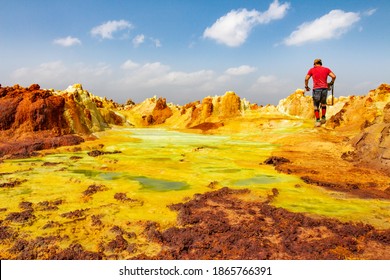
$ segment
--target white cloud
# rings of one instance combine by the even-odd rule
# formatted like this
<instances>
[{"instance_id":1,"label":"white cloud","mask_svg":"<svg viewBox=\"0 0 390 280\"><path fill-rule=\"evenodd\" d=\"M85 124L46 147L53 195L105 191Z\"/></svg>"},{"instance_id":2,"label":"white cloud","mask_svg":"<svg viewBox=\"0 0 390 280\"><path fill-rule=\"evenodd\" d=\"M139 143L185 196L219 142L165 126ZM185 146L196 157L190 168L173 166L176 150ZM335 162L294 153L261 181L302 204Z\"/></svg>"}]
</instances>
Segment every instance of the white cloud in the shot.
<instances>
[{"instance_id":1,"label":"white cloud","mask_svg":"<svg viewBox=\"0 0 390 280\"><path fill-rule=\"evenodd\" d=\"M131 60L129 60L125 61L121 66L121 69L126 70L133 70L137 68L140 65L136 63Z\"/></svg>"},{"instance_id":2,"label":"white cloud","mask_svg":"<svg viewBox=\"0 0 390 280\"><path fill-rule=\"evenodd\" d=\"M242 75L246 75L255 71L256 71L256 68L248 65L243 65L238 67L232 68L228 68L225 72L226 74L236 76Z\"/></svg>"},{"instance_id":3,"label":"white cloud","mask_svg":"<svg viewBox=\"0 0 390 280\"><path fill-rule=\"evenodd\" d=\"M159 39L151 38L150 39L153 43L156 48L162 47L162 45Z\"/></svg>"},{"instance_id":4,"label":"white cloud","mask_svg":"<svg viewBox=\"0 0 390 280\"><path fill-rule=\"evenodd\" d=\"M301 45L310 42L321 41L321 40L337 38L348 31L354 24L360 20L360 16L359 13L349 12L345 12L341 10L332 10L327 14L310 22L306 22L302 24L284 40L284 44L288 46L297 45Z\"/></svg>"},{"instance_id":5,"label":"white cloud","mask_svg":"<svg viewBox=\"0 0 390 280\"><path fill-rule=\"evenodd\" d=\"M101 62L94 65L86 65L82 63L77 64L74 68L74 71L80 75L78 76L85 77L90 77L88 78L95 77L107 77L111 75L112 73L112 69L110 65L102 62Z\"/></svg>"},{"instance_id":6,"label":"white cloud","mask_svg":"<svg viewBox=\"0 0 390 280\"><path fill-rule=\"evenodd\" d=\"M195 86L204 81L210 81L213 75L213 71L207 70L203 70L192 72L172 71L170 67L159 62L147 63L141 66L140 65L128 59L126 62L122 64L121 68L125 70L132 70L125 75L123 82L128 85L130 85L135 88L150 88L164 86Z\"/></svg>"},{"instance_id":7,"label":"white cloud","mask_svg":"<svg viewBox=\"0 0 390 280\"><path fill-rule=\"evenodd\" d=\"M194 71L181 71L176 69L172 69L171 66L158 62L153 62L141 64L129 60L123 63L121 67L123 71L117 74L117 80L110 82L117 88L117 92L132 93L132 99L137 102L142 101L148 97L156 95L164 97L168 100L174 100L179 103L184 104L212 94L222 94L225 92L220 88L220 83L216 83L216 76L214 71L206 69L202 69Z\"/></svg>"},{"instance_id":8,"label":"white cloud","mask_svg":"<svg viewBox=\"0 0 390 280\"><path fill-rule=\"evenodd\" d=\"M12 77L18 80L19 79L28 75L28 74L31 70L27 67L22 67L17 69L12 72L11 77Z\"/></svg>"},{"instance_id":9,"label":"white cloud","mask_svg":"<svg viewBox=\"0 0 390 280\"><path fill-rule=\"evenodd\" d=\"M52 61L50 62L46 62L34 67L22 67L15 70L11 73L11 78L15 79L18 84L22 84L27 85L35 83L39 84L43 87L54 84L53 83L54 80L56 84L58 84L65 79L68 69L62 61ZM47 87L53 87L49 86Z\"/></svg>"},{"instance_id":10,"label":"white cloud","mask_svg":"<svg viewBox=\"0 0 390 280\"><path fill-rule=\"evenodd\" d=\"M210 81L212 77L214 72L210 70L199 70L201 71L189 72L171 71L166 73L162 76L153 78L149 81L149 85L157 86L162 85L172 85L189 87L190 86L199 86L199 84L208 81Z\"/></svg>"},{"instance_id":11,"label":"white cloud","mask_svg":"<svg viewBox=\"0 0 390 280\"><path fill-rule=\"evenodd\" d=\"M60 60L58 61L54 61L46 62L34 67L22 67L12 72L11 77L17 81L17 83L28 85L34 83L38 83L44 88L48 88L63 89L71 84L89 82L87 83L99 85L108 81L111 74L113 73L110 65L103 63L99 63L95 65L87 65L82 63L78 63L73 65L69 65Z\"/></svg>"},{"instance_id":12,"label":"white cloud","mask_svg":"<svg viewBox=\"0 0 390 280\"><path fill-rule=\"evenodd\" d=\"M156 39L152 37L145 38L147 37L143 34L140 34L133 38L132 42L134 47L136 48L140 46L142 44L147 40L152 43L154 47L158 48L162 46L162 45L159 39Z\"/></svg>"},{"instance_id":13,"label":"white cloud","mask_svg":"<svg viewBox=\"0 0 390 280\"><path fill-rule=\"evenodd\" d=\"M252 94L252 98L248 98L250 99L257 100L258 104L278 104L279 100L286 97L292 93L291 84L293 83L290 78L280 77L270 74L266 75L262 75L257 78L253 83L248 90L248 95Z\"/></svg>"},{"instance_id":14,"label":"white cloud","mask_svg":"<svg viewBox=\"0 0 390 280\"><path fill-rule=\"evenodd\" d=\"M258 20L260 24L265 24L270 22L273 20L278 20L283 18L287 13L287 11L290 7L290 3L286 2L280 5L278 0L274 0L274 2L270 4L269 8L266 12L260 13Z\"/></svg>"},{"instance_id":15,"label":"white cloud","mask_svg":"<svg viewBox=\"0 0 390 280\"><path fill-rule=\"evenodd\" d=\"M211 27L207 27L203 34L203 37L215 40L219 43L224 44L230 47L237 47L243 44L246 40L251 30L258 24L266 24L273 20L281 19L285 16L291 4L287 3L279 4L279 0L274 0L270 5L267 11L261 12L254 10L248 11L247 9L233 10L218 19Z\"/></svg>"},{"instance_id":16,"label":"white cloud","mask_svg":"<svg viewBox=\"0 0 390 280\"><path fill-rule=\"evenodd\" d=\"M378 10L376 9L371 9L364 12L365 17L366 16L371 16Z\"/></svg>"},{"instance_id":17,"label":"white cloud","mask_svg":"<svg viewBox=\"0 0 390 280\"><path fill-rule=\"evenodd\" d=\"M77 45L81 45L81 41L77 38L69 36L68 36L64 38L59 38L54 40L53 43L64 47L68 47Z\"/></svg>"},{"instance_id":18,"label":"white cloud","mask_svg":"<svg viewBox=\"0 0 390 280\"><path fill-rule=\"evenodd\" d=\"M170 69L170 67L162 64L160 62L146 63L142 65L138 65L138 64L132 61L128 60L122 64L121 68L127 72L120 76L124 76L119 83L124 84L131 87L137 88L148 87L150 81L166 74Z\"/></svg>"},{"instance_id":19,"label":"white cloud","mask_svg":"<svg viewBox=\"0 0 390 280\"><path fill-rule=\"evenodd\" d=\"M165 73L170 70L170 67L161 63L162 62L154 62L152 63L148 63L144 64L141 68L141 73L161 74Z\"/></svg>"},{"instance_id":20,"label":"white cloud","mask_svg":"<svg viewBox=\"0 0 390 280\"><path fill-rule=\"evenodd\" d=\"M213 39L220 43L224 44L230 47L236 47L242 45L246 40L250 31L256 24L256 18L258 15L258 11L249 11L244 9L239 11L231 11L226 15L218 19L212 26L207 28L204 32L203 37Z\"/></svg>"},{"instance_id":21,"label":"white cloud","mask_svg":"<svg viewBox=\"0 0 390 280\"><path fill-rule=\"evenodd\" d=\"M142 34L141 34L137 35L137 36L133 38L132 42L133 42L134 47L138 47L139 46L143 43L144 43L145 40L145 36Z\"/></svg>"},{"instance_id":22,"label":"white cloud","mask_svg":"<svg viewBox=\"0 0 390 280\"><path fill-rule=\"evenodd\" d=\"M277 78L275 76L271 75L263 75L265 76L260 76L256 81L257 84L261 84L262 85L267 84L271 84L276 82L277 80Z\"/></svg>"},{"instance_id":23,"label":"white cloud","mask_svg":"<svg viewBox=\"0 0 390 280\"><path fill-rule=\"evenodd\" d=\"M108 21L100 25L93 28L92 27L91 33L92 35L97 37L101 37L101 39L113 39L113 33L123 30L129 30L133 28L133 26L130 22L123 20L118 20L120 21L113 20L115 21Z\"/></svg>"},{"instance_id":24,"label":"white cloud","mask_svg":"<svg viewBox=\"0 0 390 280\"><path fill-rule=\"evenodd\" d=\"M49 62L40 64L38 68L33 70L35 71L34 72L39 74L42 75L50 77L53 74L58 76L59 74L64 72L65 70L66 72L66 67L62 61L51 61L53 62Z\"/></svg>"}]
</instances>

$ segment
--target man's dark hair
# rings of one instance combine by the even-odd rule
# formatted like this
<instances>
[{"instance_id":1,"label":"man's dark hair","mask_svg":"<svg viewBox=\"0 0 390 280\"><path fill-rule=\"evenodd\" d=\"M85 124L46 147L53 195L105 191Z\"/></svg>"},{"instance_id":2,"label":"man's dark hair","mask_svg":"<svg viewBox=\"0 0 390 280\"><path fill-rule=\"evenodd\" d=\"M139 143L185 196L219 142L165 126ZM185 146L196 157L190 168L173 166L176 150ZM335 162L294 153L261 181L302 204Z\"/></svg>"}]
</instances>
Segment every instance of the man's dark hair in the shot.
<instances>
[{"instance_id":1,"label":"man's dark hair","mask_svg":"<svg viewBox=\"0 0 390 280\"><path fill-rule=\"evenodd\" d=\"M314 65L316 65L317 64L322 66L322 60L320 59L315 59L314 61Z\"/></svg>"}]
</instances>

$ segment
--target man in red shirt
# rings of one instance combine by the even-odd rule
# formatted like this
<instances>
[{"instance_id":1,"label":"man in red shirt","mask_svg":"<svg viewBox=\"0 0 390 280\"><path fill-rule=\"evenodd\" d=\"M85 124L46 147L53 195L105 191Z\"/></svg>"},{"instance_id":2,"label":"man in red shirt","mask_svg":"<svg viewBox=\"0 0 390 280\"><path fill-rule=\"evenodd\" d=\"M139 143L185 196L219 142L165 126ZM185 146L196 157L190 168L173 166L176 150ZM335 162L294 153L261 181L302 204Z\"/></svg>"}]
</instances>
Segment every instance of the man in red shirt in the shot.
<instances>
[{"instance_id":1,"label":"man in red shirt","mask_svg":"<svg viewBox=\"0 0 390 280\"><path fill-rule=\"evenodd\" d=\"M316 126L320 126L322 124L326 122L326 113L327 95L329 87L332 86L337 76L327 67L323 67L321 59L314 59L314 67L309 70L305 78L305 87L306 91L311 91L308 83L311 76L313 80L313 96L314 110L316 121ZM330 83L327 82L328 76L332 79ZM321 106L321 120L320 117L320 112L319 114L320 104Z\"/></svg>"}]
</instances>

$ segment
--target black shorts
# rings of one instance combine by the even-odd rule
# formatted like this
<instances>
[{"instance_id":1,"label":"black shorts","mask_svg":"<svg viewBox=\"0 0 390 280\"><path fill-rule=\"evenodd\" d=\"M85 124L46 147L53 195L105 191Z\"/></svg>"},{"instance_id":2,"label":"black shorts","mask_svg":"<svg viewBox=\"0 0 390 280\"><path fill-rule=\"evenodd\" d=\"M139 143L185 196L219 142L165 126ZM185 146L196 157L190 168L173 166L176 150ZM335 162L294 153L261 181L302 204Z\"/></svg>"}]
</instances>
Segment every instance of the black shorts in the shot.
<instances>
[{"instance_id":1,"label":"black shorts","mask_svg":"<svg viewBox=\"0 0 390 280\"><path fill-rule=\"evenodd\" d=\"M320 107L320 104L326 105L327 103L327 99L328 89L326 88L319 88L317 89L313 89L313 102L314 106L316 109Z\"/></svg>"}]
</instances>

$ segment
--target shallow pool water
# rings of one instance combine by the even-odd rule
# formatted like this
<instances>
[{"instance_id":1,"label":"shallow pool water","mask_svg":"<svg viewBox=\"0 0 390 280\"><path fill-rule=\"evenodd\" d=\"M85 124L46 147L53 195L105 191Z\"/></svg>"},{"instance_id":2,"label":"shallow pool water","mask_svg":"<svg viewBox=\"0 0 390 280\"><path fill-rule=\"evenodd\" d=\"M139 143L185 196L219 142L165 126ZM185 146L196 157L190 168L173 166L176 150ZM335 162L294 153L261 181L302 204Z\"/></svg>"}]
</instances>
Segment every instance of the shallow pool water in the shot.
<instances>
[{"instance_id":1,"label":"shallow pool water","mask_svg":"<svg viewBox=\"0 0 390 280\"><path fill-rule=\"evenodd\" d=\"M237 180L232 182L232 185L235 186L255 186L267 184L273 184L278 183L283 181L283 180L279 174L274 174L276 175L258 175L254 177L243 179Z\"/></svg>"}]
</instances>

